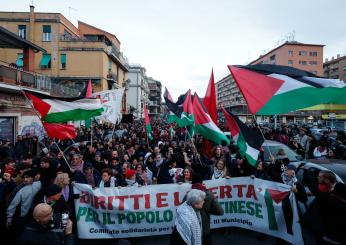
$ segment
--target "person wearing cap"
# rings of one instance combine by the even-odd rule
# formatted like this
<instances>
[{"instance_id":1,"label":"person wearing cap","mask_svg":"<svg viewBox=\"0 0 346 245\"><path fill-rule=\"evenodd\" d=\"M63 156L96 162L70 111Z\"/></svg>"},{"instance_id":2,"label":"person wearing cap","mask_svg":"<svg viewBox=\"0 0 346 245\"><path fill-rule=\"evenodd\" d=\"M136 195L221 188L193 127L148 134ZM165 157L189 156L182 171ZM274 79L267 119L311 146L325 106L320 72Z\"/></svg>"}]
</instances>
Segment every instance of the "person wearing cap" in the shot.
<instances>
[{"instance_id":1,"label":"person wearing cap","mask_svg":"<svg viewBox=\"0 0 346 245\"><path fill-rule=\"evenodd\" d=\"M5 229L6 219L6 206L12 193L16 186L16 184L13 179L12 177L14 173L14 168L10 167L6 168L4 174L3 172L2 177L0 180L0 230L4 230ZM2 240L0 236L0 245Z\"/></svg>"},{"instance_id":2,"label":"person wearing cap","mask_svg":"<svg viewBox=\"0 0 346 245\"><path fill-rule=\"evenodd\" d=\"M99 172L95 169L94 168L91 162L84 162L83 167L83 172L77 171L76 170L73 177L73 181L74 181L78 183L87 184L91 185L93 188L98 186L101 180L101 177Z\"/></svg>"},{"instance_id":3,"label":"person wearing cap","mask_svg":"<svg viewBox=\"0 0 346 245\"><path fill-rule=\"evenodd\" d=\"M69 218L67 221L66 227L61 226L61 218L54 215L52 207L50 205L43 203L36 205L33 211L32 220L28 226L19 237L17 243L25 245L39 245L43 244L58 245L75 245L75 239L74 235L72 231L72 222Z\"/></svg>"},{"instance_id":4,"label":"person wearing cap","mask_svg":"<svg viewBox=\"0 0 346 245\"><path fill-rule=\"evenodd\" d=\"M6 224L8 228L14 224L15 233L21 232L25 226L27 222L27 216L33 204L34 198L41 189L42 185L40 181L35 181L34 183L34 178L36 174L33 170L29 170L23 173L25 187L24 185L15 195L8 206L6 214L7 219ZM18 207L19 207L20 213L19 217L16 220L14 216Z\"/></svg>"},{"instance_id":5,"label":"person wearing cap","mask_svg":"<svg viewBox=\"0 0 346 245\"><path fill-rule=\"evenodd\" d=\"M60 214L68 211L68 207L66 202L63 196L62 195L62 189L59 185L55 184L52 184L47 187L42 189L36 196L34 200L34 204L45 203L51 206L55 214Z\"/></svg>"}]
</instances>

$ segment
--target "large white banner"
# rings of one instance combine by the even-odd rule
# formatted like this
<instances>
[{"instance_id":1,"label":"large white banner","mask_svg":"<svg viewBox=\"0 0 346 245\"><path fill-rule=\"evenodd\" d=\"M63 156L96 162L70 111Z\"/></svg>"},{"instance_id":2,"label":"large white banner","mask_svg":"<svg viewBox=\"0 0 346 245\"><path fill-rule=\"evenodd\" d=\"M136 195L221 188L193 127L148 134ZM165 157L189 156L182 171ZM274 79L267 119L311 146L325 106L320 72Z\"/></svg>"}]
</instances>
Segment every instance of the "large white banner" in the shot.
<instances>
[{"instance_id":1,"label":"large white banner","mask_svg":"<svg viewBox=\"0 0 346 245\"><path fill-rule=\"evenodd\" d=\"M121 119L121 111L122 99L124 92L124 88L120 88L120 89L111 90L99 92L97 93L93 93L93 96L101 98L101 102L104 109L104 111L101 116L100 116L96 118L107 122L114 123L114 124Z\"/></svg>"},{"instance_id":2,"label":"large white banner","mask_svg":"<svg viewBox=\"0 0 346 245\"><path fill-rule=\"evenodd\" d=\"M90 185L78 184L74 186L74 192L82 195L76 202L76 215L79 238L86 239L135 237L170 234L173 229L176 209L185 195L191 188L191 184L179 184L156 185L136 187L92 189ZM223 216L212 216L211 223L211 228L228 227L241 227L281 238L293 244L303 244L301 230L298 220L298 215L295 198L288 185L245 177L226 179L205 181L207 188L217 197L225 212Z\"/></svg>"}]
</instances>

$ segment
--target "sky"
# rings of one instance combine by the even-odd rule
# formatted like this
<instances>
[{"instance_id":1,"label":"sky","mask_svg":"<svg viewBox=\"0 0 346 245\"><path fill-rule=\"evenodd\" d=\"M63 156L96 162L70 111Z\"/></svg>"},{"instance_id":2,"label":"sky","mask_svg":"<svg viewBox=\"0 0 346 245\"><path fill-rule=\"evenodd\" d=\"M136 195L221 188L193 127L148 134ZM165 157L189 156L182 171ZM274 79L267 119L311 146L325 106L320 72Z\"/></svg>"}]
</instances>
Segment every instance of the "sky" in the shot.
<instances>
[{"instance_id":1,"label":"sky","mask_svg":"<svg viewBox=\"0 0 346 245\"><path fill-rule=\"evenodd\" d=\"M179 94L185 93L189 88L203 97L207 87L212 67L214 70L215 82L230 74L226 65L246 64L283 42L290 33L295 33L295 40L304 43L324 44L324 58L330 58L339 54L346 54L346 21L343 21L346 7L346 1L342 0L327 1L323 0L292 0L288 1L272 0L125 0L100 0L96 1L86 0L0 0L0 11L29 11L29 5L33 3L36 12L59 12L69 19L76 25L79 20L115 34L121 43L121 50L131 63L141 64L146 70L147 75L162 82L163 86L167 87L175 100Z\"/></svg>"}]
</instances>

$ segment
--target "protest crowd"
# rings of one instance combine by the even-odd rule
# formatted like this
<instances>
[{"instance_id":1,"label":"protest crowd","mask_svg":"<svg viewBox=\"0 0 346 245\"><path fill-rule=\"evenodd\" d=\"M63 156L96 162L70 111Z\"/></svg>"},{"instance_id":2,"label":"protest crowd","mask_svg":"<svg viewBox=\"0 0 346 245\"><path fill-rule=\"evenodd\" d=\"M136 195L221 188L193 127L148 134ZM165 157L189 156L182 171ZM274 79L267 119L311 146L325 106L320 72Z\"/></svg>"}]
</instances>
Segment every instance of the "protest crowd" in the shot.
<instances>
[{"instance_id":1,"label":"protest crowd","mask_svg":"<svg viewBox=\"0 0 346 245\"><path fill-rule=\"evenodd\" d=\"M125 188L129 186L138 186L177 183L192 183L192 188L197 190L189 192L183 205L178 208L176 226L172 235L172 244L187 244L186 239L181 238L200 236L201 240L200 244L211 244L210 229L210 214L220 215L224 211L202 184L203 180L241 177L246 176L279 182L290 185L298 201L305 203L308 195L316 196L310 215L300 223L307 226L319 220L320 226L315 234L318 239L327 236L336 241L345 242L345 232L339 227L346 227L346 199L345 185L336 182L333 172L323 171L317 176L305 170L307 183L312 193L306 193L302 183L298 183L295 174L296 167L290 163L282 149L272 155L269 163L265 163L262 151L256 167L251 166L239 152L238 148L233 144L214 145L210 156L205 150L203 137L197 134L191 140L186 129L169 124L162 118L152 122L152 140L147 138L143 122L123 123L117 124L114 129L111 124L94 124L91 129L80 127L74 141L81 143L75 144L70 140L54 141L50 138L45 138L40 141L36 136L18 135L14 146L5 140L1 143L0 154L1 177L0 190L1 244L65 244L77 244L75 220L74 199L80 197L72 192L74 183L88 184L95 188ZM280 130L268 129L263 132L267 139L276 140L289 146L304 158L335 158L327 133L317 142L307 128L289 127L283 124ZM185 227L188 223L198 227L197 231L187 234ZM198 219L194 220L189 211L196 210ZM345 135L340 133L338 141L345 142ZM250 126L254 130L259 130L257 126ZM203 205L209 205L205 210Z\"/></svg>"}]
</instances>

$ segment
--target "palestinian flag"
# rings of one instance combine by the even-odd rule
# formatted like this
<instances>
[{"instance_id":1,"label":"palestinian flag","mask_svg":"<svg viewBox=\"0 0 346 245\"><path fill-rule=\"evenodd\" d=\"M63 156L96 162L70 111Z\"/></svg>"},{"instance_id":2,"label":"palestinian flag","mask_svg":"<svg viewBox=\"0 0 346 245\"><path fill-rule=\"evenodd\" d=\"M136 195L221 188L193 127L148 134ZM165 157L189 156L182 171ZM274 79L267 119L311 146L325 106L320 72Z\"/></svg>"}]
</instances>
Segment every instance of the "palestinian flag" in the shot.
<instances>
[{"instance_id":1,"label":"palestinian flag","mask_svg":"<svg viewBox=\"0 0 346 245\"><path fill-rule=\"evenodd\" d=\"M148 112L146 105L144 105L144 115L145 127L148 139L153 140L152 131L152 130L149 117Z\"/></svg>"},{"instance_id":2,"label":"palestinian flag","mask_svg":"<svg viewBox=\"0 0 346 245\"><path fill-rule=\"evenodd\" d=\"M184 127L193 126L194 123L192 105L192 100L191 91L189 90L188 92L183 95L179 96L179 97L176 103L172 102L168 97L164 97L168 110L174 114L174 117L172 114L171 121L168 122L173 122L173 121L177 123L179 127Z\"/></svg>"},{"instance_id":3,"label":"palestinian flag","mask_svg":"<svg viewBox=\"0 0 346 245\"><path fill-rule=\"evenodd\" d=\"M168 109L168 115L167 119L168 123L172 123L178 121L178 117L171 111L170 111L168 107L167 107ZM172 103L174 103L171 95L166 87L165 86L164 98L167 106L167 104L167 100Z\"/></svg>"},{"instance_id":4,"label":"palestinian flag","mask_svg":"<svg viewBox=\"0 0 346 245\"><path fill-rule=\"evenodd\" d=\"M49 123L42 122L43 126L44 127L47 134L50 138L56 138L61 140L68 139L72 139L76 137L77 135L74 125L61 124Z\"/></svg>"},{"instance_id":5,"label":"palestinian flag","mask_svg":"<svg viewBox=\"0 0 346 245\"><path fill-rule=\"evenodd\" d=\"M245 99L251 113L259 115L271 115L282 114L317 105L324 104L346 104L346 87L343 81L336 79L327 79L316 76L309 72L286 66L259 64L260 65L236 66L228 66L230 71Z\"/></svg>"},{"instance_id":6,"label":"palestinian flag","mask_svg":"<svg viewBox=\"0 0 346 245\"><path fill-rule=\"evenodd\" d=\"M240 121L238 117L227 111L222 107L222 110L226 120L226 123L233 138L233 140L240 150L241 155L247 159L250 165L256 166L257 161L260 151L260 149L264 141L263 137L261 135L247 127L244 123Z\"/></svg>"},{"instance_id":7,"label":"palestinian flag","mask_svg":"<svg viewBox=\"0 0 346 245\"><path fill-rule=\"evenodd\" d=\"M229 139L226 136L217 126L213 121L208 113L202 104L197 94L195 92L194 96L193 105L193 111L195 123L195 128L196 132L200 134L205 138L215 143L220 145L222 141L229 143Z\"/></svg>"},{"instance_id":8,"label":"palestinian flag","mask_svg":"<svg viewBox=\"0 0 346 245\"><path fill-rule=\"evenodd\" d=\"M55 97L29 91L24 91L25 95L30 99L33 105L36 110L41 116L41 120L48 123L61 123L71 121L77 121L89 119L89 118L101 115L103 108L99 99L94 99L81 97L68 98L62 97Z\"/></svg>"}]
</instances>

